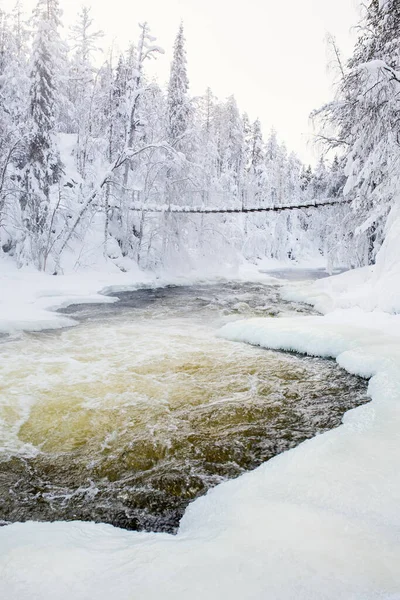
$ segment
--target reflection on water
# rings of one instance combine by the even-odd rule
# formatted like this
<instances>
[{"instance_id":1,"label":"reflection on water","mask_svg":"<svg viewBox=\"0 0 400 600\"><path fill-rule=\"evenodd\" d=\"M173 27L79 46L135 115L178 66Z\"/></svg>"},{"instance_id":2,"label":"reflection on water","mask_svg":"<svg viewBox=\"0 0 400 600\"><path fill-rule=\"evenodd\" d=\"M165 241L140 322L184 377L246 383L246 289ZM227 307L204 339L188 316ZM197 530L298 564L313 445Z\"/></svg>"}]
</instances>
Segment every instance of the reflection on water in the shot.
<instances>
[{"instance_id":1,"label":"reflection on water","mask_svg":"<svg viewBox=\"0 0 400 600\"><path fill-rule=\"evenodd\" d=\"M119 305L73 307L67 310L82 321L81 326L67 331L25 335L0 347L0 446L6 449L0 455L0 521L10 522L28 520L96 520L131 529L174 531L187 503L225 479L232 478L312 436L339 424L344 411L365 401L365 382L341 371L334 362L269 351L215 338L215 329L229 319L263 314L272 315L293 310L302 312L310 309L279 300L279 287L244 284L214 285L123 293Z\"/></svg>"}]
</instances>

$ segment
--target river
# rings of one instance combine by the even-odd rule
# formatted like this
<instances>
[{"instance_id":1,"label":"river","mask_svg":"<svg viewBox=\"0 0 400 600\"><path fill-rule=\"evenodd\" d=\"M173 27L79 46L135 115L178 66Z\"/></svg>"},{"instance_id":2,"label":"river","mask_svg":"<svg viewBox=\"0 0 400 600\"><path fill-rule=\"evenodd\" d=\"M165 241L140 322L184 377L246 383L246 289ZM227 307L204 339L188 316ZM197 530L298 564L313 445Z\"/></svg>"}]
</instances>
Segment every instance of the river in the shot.
<instances>
[{"instance_id":1,"label":"river","mask_svg":"<svg viewBox=\"0 0 400 600\"><path fill-rule=\"evenodd\" d=\"M80 322L77 327L52 332L28 333L0 344L0 522L74 520L103 522L127 529L175 532L187 504L215 485L253 469L275 455L340 424L344 412L367 401L365 380L347 374L332 361L257 348L217 338L214 332L229 320L255 316L277 318L286 314L312 314L312 308L282 300L279 286L274 284L221 282L187 287L171 287L120 293L117 304L72 306L64 311Z\"/></svg>"}]
</instances>

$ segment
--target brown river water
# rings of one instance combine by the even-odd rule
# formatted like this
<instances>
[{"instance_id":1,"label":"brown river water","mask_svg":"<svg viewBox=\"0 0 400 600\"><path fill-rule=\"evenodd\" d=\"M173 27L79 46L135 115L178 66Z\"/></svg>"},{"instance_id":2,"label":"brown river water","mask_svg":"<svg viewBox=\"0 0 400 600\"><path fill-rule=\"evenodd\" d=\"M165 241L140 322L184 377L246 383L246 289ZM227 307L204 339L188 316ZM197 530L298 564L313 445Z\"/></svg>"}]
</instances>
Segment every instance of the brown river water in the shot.
<instances>
[{"instance_id":1,"label":"brown river water","mask_svg":"<svg viewBox=\"0 0 400 600\"><path fill-rule=\"evenodd\" d=\"M340 424L344 412L367 401L365 381L344 372L332 361L261 349L216 338L215 331L229 320L255 316L278 318L282 315L312 313L311 308L281 300L279 286L271 284L222 282L215 284L121 293L117 304L72 306L65 311L80 322L72 329L24 335L0 344L0 524L18 521L86 520L109 523L127 529L175 532L187 504L221 482L241 475L279 453Z\"/></svg>"}]
</instances>

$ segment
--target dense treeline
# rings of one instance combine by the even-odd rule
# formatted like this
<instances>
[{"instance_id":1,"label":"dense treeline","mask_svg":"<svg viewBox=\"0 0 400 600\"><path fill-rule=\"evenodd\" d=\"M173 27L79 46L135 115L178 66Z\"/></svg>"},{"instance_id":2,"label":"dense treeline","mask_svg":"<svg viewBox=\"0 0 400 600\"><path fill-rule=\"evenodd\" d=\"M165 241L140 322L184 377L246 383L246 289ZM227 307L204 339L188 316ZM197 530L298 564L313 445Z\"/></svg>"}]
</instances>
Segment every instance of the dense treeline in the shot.
<instances>
[{"instance_id":1,"label":"dense treeline","mask_svg":"<svg viewBox=\"0 0 400 600\"><path fill-rule=\"evenodd\" d=\"M323 123L323 138L329 150L338 153L333 159L320 160L314 172L279 142L274 131L264 141L261 124L240 113L233 96L219 102L208 88L203 97L190 97L183 26L179 27L173 51L168 90L146 77L146 63L162 52L146 23L140 25L136 42L119 55L115 49L98 60L103 33L96 29L89 7L83 7L73 27L61 38L62 15L59 0L39 0L31 20L27 21L19 0L11 14L0 11L0 252L13 258L19 265L30 264L50 272L60 272L63 266L89 265L101 259L111 260L123 270L133 261L146 268L215 259L216 251L227 260L298 257L318 253L328 254L332 263L356 266L373 260L384 234L384 224L392 202L397 142L397 97L396 2L371 2L353 59L344 66L339 59L341 80L336 99L315 114ZM343 192L354 202L316 211L233 216L153 214L131 209L148 205L216 207L266 206L343 197Z\"/></svg>"}]
</instances>

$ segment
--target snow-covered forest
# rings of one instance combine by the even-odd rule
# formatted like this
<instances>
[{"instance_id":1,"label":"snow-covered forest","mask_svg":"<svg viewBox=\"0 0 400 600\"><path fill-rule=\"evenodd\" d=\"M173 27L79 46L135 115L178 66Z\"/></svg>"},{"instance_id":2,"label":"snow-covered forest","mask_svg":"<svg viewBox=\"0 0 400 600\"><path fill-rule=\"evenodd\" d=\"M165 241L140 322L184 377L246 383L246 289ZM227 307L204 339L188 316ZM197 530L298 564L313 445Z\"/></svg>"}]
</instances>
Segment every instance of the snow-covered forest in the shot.
<instances>
[{"instance_id":1,"label":"snow-covered forest","mask_svg":"<svg viewBox=\"0 0 400 600\"><path fill-rule=\"evenodd\" d=\"M179 27L171 57L170 81L166 90L146 75L146 64L164 51L156 43L147 23L139 25L136 40L125 50L100 51L103 33L97 30L90 8L83 7L72 27L64 30L59 0L39 0L32 17L25 14L22 0L18 0L11 14L0 11L0 253L13 257L19 267L30 263L47 272L63 272L63 267L74 268L90 266L100 261L112 261L122 270L128 270L133 260L143 268L205 264L219 252L229 262L275 258L283 260L329 254L342 236L347 242L331 261L355 267L367 260L361 241L350 257L348 250L354 231L354 218L348 206L302 211L233 215L175 214L170 211L182 207L217 208L249 208L339 199L345 183L341 159L322 158L315 170L305 165L281 143L274 130L264 139L260 121L251 122L246 114L240 112L233 95L220 102L208 88L201 98L189 94L190 67L187 63L183 24ZM165 214L137 210L143 207L165 208ZM340 233L335 224L346 222Z\"/></svg>"},{"instance_id":2,"label":"snow-covered forest","mask_svg":"<svg viewBox=\"0 0 400 600\"><path fill-rule=\"evenodd\" d=\"M25 14L22 0L18 0L10 15L0 9L0 252L13 258L19 266L30 264L48 272L62 272L63 265L76 268L109 259L125 271L133 261L146 268L206 262L219 252L229 261L275 258L283 260L324 255L330 266L355 267L373 263L384 238L386 220L398 190L399 5L394 1L372 1L365 10L358 41L350 61L343 61L333 39L331 43L337 67L336 97L333 101L312 114L323 155L314 170L304 164L280 142L274 130L264 140L261 123L240 112L233 95L220 102L208 88L200 98L189 94L190 70L186 56L183 24L179 28L173 50L169 84L166 90L146 75L146 64L164 50L157 45L147 22L139 26L136 40L125 50L100 51L103 33L97 29L89 7L83 7L72 27L64 31L59 0L39 0L32 16ZM220 208L260 207L333 200L346 200L333 208L239 215L173 214L178 207ZM148 207L165 208L165 214L137 210Z\"/></svg>"},{"instance_id":3,"label":"snow-covered forest","mask_svg":"<svg viewBox=\"0 0 400 600\"><path fill-rule=\"evenodd\" d=\"M73 22L61 13L73 0L30 0L33 15L20 0L11 11L2 10L0 1L0 598L14 600L171 599L355 600L400 599L400 164L400 0L360 0L354 48L342 56L340 42L329 35L327 50L332 89L319 97L318 62L304 60L322 55L323 17L351 26L347 0L230 3L148 0L144 8L159 13L166 31L177 28L174 47L161 49L147 22L139 24L133 43L122 49L96 24L95 12L83 5ZM201 96L192 93L189 39L196 39L197 25L206 45L214 32L237 81L236 95L244 89L250 102L261 84L280 106L280 128L288 132L306 110L315 143L315 165L309 166L287 147L282 138L231 96L218 99L209 87ZM224 26L241 52L247 43L254 58L247 87ZM105 4L104 18L114 13L134 24L136 7L119 1ZM256 57L253 26L243 35L245 16L260 25L262 47L270 40L269 51ZM157 75L164 52L171 67L164 86ZM269 59L277 64L269 79L259 65ZM223 68L212 46L209 54L221 80ZM215 29L201 27L197 4ZM292 38L297 31L304 41L305 55ZM289 115L284 99L299 111Z\"/></svg>"}]
</instances>

